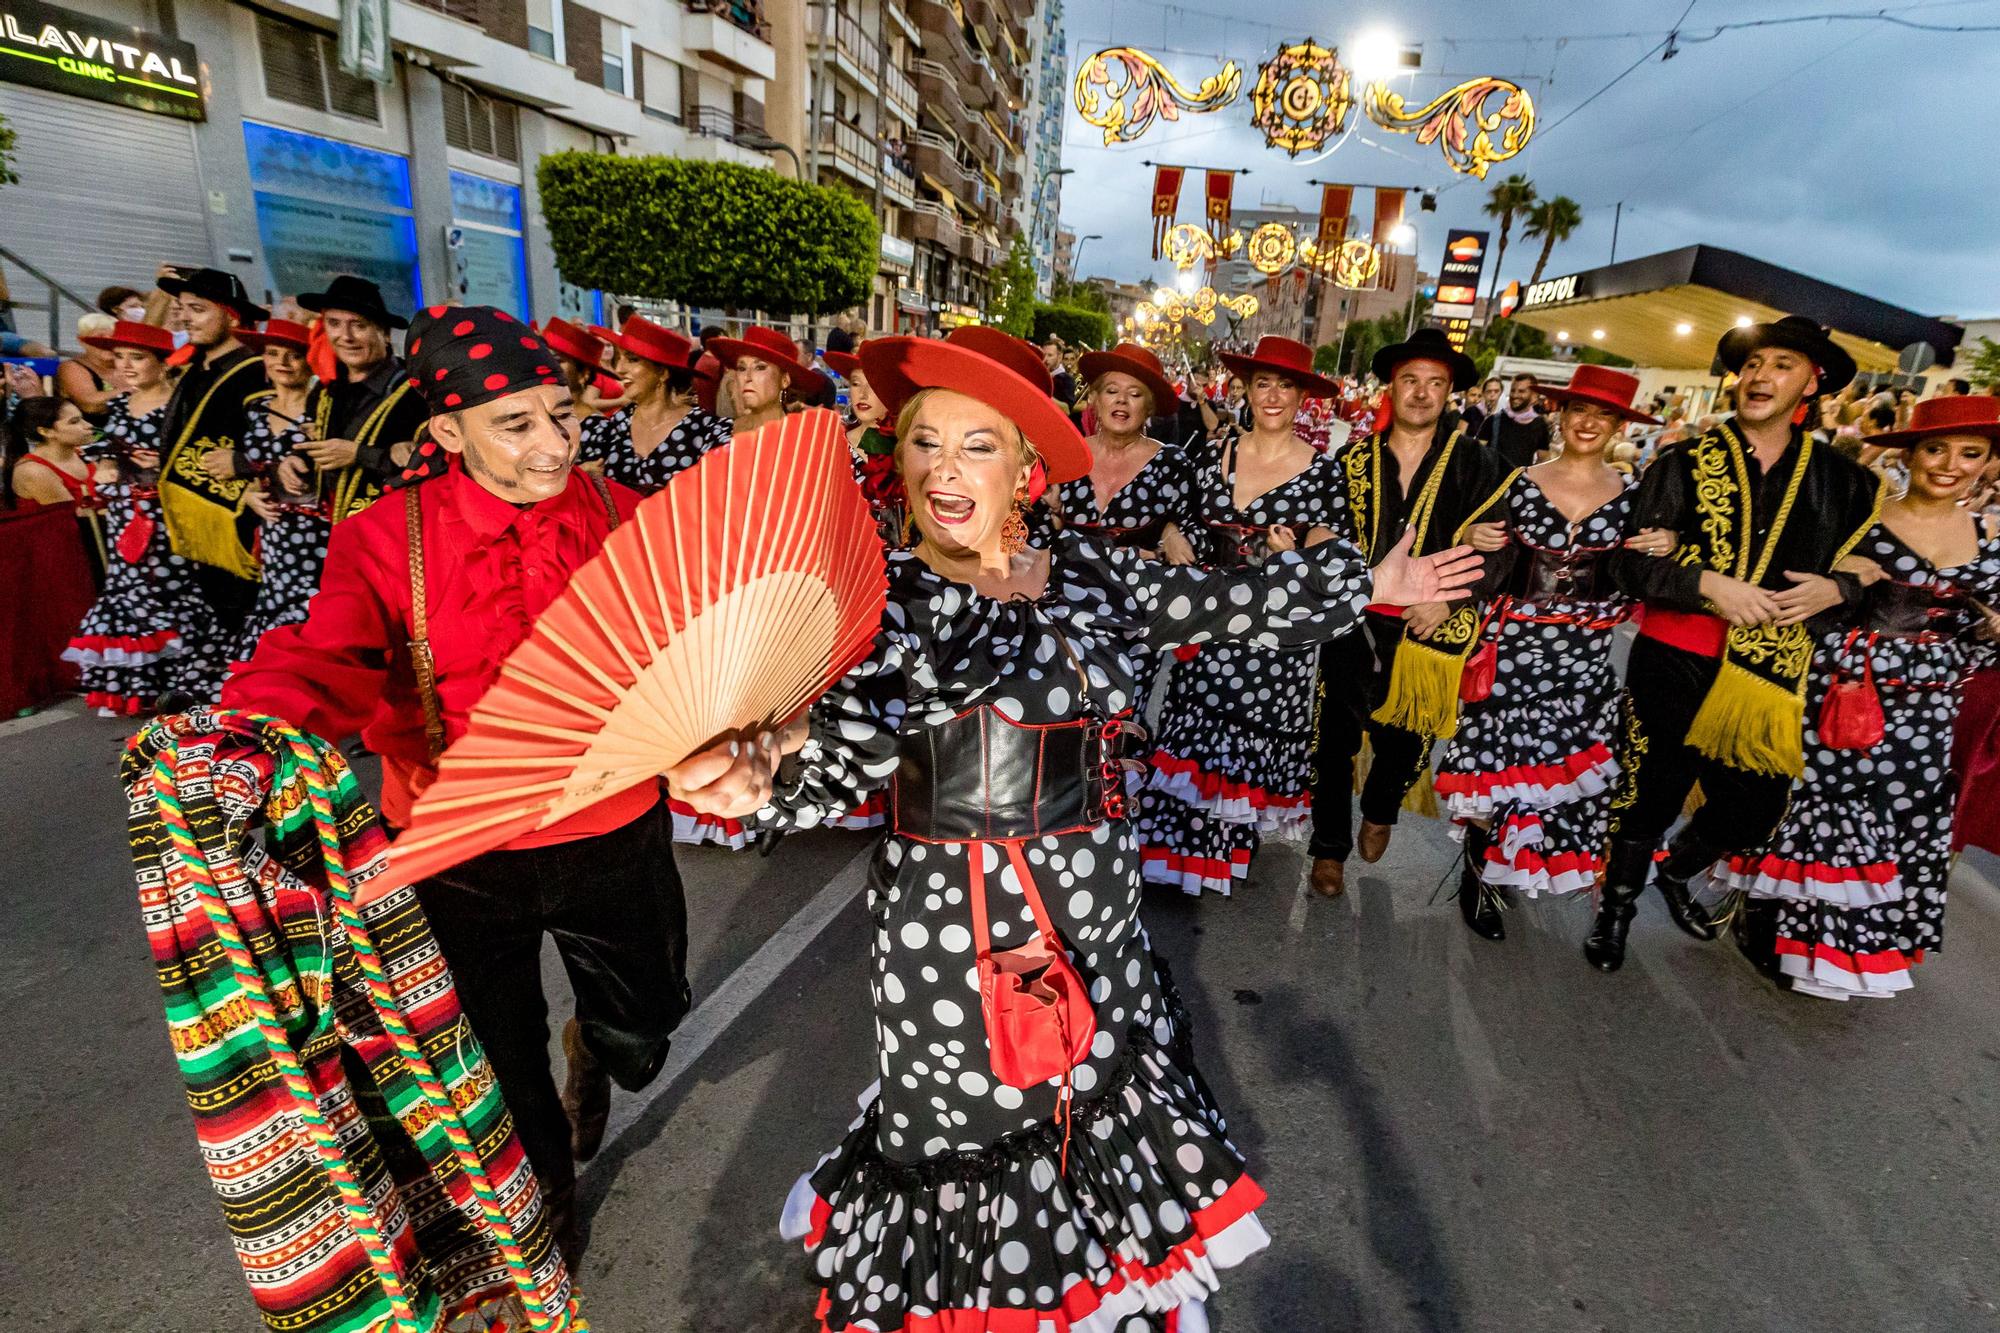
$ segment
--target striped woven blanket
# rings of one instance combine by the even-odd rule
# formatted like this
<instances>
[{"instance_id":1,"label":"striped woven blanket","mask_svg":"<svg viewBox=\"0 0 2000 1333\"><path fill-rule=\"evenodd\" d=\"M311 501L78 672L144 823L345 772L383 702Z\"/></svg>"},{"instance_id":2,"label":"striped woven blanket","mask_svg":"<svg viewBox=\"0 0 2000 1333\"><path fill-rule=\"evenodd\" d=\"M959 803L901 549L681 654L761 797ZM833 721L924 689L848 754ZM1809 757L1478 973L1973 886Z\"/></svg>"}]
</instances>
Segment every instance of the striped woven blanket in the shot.
<instances>
[{"instance_id":1,"label":"striped woven blanket","mask_svg":"<svg viewBox=\"0 0 2000 1333\"><path fill-rule=\"evenodd\" d=\"M353 888L382 869L388 842L338 750L274 721L213 709L155 720L132 741L122 765L140 902L198 1141L256 1306L268 1328L293 1333L429 1333L433 1330L584 1330L533 1176L490 1068L457 1003L451 976L410 889L356 910Z\"/></svg>"}]
</instances>

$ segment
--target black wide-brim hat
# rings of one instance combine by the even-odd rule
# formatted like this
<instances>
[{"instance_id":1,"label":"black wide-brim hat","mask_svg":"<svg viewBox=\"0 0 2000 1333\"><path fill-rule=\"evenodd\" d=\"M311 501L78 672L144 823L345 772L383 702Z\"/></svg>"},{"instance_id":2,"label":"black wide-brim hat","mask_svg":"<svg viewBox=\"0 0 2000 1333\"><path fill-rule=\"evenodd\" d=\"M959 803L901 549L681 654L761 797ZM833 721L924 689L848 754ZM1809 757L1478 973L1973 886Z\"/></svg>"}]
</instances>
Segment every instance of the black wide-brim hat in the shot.
<instances>
[{"instance_id":1,"label":"black wide-brim hat","mask_svg":"<svg viewBox=\"0 0 2000 1333\"><path fill-rule=\"evenodd\" d=\"M324 292L303 294L297 297L297 303L304 309L322 314L329 310L340 310L358 314L385 328L402 329L409 327L409 318L389 311L377 284L359 276L343 274L334 277Z\"/></svg>"},{"instance_id":2,"label":"black wide-brim hat","mask_svg":"<svg viewBox=\"0 0 2000 1333\"><path fill-rule=\"evenodd\" d=\"M1731 329L1717 342L1716 357L1729 372L1737 373L1753 352L1766 348L1783 348L1796 351L1810 358L1818 369L1818 393L1836 393L1855 377L1858 368L1852 357L1832 340L1829 331L1805 316L1789 315L1768 323L1760 323Z\"/></svg>"},{"instance_id":3,"label":"black wide-brim hat","mask_svg":"<svg viewBox=\"0 0 2000 1333\"><path fill-rule=\"evenodd\" d=\"M170 274L161 278L158 283L159 289L171 296L191 296L231 308L245 323L261 323L269 317L268 310L252 302L242 282L235 274L210 268L201 268L188 273Z\"/></svg>"},{"instance_id":4,"label":"black wide-brim hat","mask_svg":"<svg viewBox=\"0 0 2000 1333\"><path fill-rule=\"evenodd\" d=\"M1385 347L1376 353L1371 363L1371 369L1377 380L1386 383L1392 379L1397 366L1416 360L1429 360L1445 365L1450 371L1453 389L1462 391L1473 386L1479 377L1477 365L1472 358L1452 346L1444 331L1431 327L1419 328L1407 341Z\"/></svg>"}]
</instances>

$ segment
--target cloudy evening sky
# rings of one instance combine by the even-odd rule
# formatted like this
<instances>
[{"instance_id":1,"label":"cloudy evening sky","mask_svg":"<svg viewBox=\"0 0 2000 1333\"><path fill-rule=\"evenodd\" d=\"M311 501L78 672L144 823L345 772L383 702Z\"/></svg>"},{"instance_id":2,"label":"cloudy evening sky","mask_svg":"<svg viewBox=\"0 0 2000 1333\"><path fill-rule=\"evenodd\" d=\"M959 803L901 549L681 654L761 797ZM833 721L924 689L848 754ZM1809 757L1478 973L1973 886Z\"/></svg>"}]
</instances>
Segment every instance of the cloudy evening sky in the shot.
<instances>
[{"instance_id":1,"label":"cloudy evening sky","mask_svg":"<svg viewBox=\"0 0 2000 1333\"><path fill-rule=\"evenodd\" d=\"M1158 123L1137 143L1110 147L1068 107L1062 219L1077 234L1101 233L1083 247L1081 272L1134 280L1166 279L1172 268L1148 258L1150 170L1140 160L1252 168L1237 184L1238 208L1283 202L1312 212L1319 196L1310 179L1444 187L1437 215L1423 215L1422 267L1434 273L1446 227L1481 225L1486 184L1450 172L1437 149L1376 128L1356 107L1349 137L1324 161L1290 160L1249 125L1256 67L1282 44L1309 37L1350 50L1359 33L1382 26L1423 49L1423 72L1396 82L1413 106L1464 79L1490 73L1520 81L1537 100L1539 133L1521 155L1492 169L1489 181L1519 169L1547 196L1564 193L1584 206L1585 224L1551 259L1549 276L1608 262L1615 203L1625 202L1616 251L1623 260L1699 242L1729 247L1928 314L2000 317L2000 0L1886 0L1888 12L1908 22L1992 31L1917 31L1876 21L1816 20L1720 32L1717 25L1883 9L1864 0L1699 0L1677 25L1687 0L1537 0L1478 4L1429 0L1339 5L1292 0L1203 0L1184 6L1130 0L1068 0L1071 72L1100 48L1127 44L1152 52L1189 88L1229 57L1244 68L1243 95L1223 111ZM1657 51L1568 120L1562 119L1679 27L1678 54L1664 62ZM1504 277L1527 277L1537 247L1516 232ZM1201 219L1201 181L1191 172L1180 203L1183 221ZM1357 217L1372 206L1357 195Z\"/></svg>"}]
</instances>

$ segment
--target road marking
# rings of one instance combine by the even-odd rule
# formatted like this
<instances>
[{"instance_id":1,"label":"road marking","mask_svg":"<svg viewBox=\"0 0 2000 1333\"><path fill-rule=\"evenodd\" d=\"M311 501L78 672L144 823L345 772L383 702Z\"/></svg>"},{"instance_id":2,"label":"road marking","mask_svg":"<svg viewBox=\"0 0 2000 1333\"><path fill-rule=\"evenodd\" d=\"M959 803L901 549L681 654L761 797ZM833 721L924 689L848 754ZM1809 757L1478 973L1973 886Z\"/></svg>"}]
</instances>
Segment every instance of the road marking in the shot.
<instances>
[{"instance_id":1,"label":"road marking","mask_svg":"<svg viewBox=\"0 0 2000 1333\"><path fill-rule=\"evenodd\" d=\"M776 981L862 890L874 842L873 837L822 889L685 1018L675 1032L669 1054L660 1074L640 1095L615 1097L605 1136L607 1149L632 1127Z\"/></svg>"},{"instance_id":2,"label":"road marking","mask_svg":"<svg viewBox=\"0 0 2000 1333\"><path fill-rule=\"evenodd\" d=\"M85 715L82 700L68 700L30 716L0 722L0 738L15 735Z\"/></svg>"}]
</instances>

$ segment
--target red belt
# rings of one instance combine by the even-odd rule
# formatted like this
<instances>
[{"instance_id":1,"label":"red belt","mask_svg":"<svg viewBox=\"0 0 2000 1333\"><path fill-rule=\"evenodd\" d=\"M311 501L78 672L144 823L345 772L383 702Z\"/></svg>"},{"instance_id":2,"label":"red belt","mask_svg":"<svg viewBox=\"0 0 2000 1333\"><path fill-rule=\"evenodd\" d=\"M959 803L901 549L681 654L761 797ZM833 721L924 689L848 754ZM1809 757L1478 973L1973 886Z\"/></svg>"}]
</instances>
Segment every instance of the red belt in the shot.
<instances>
[{"instance_id":1,"label":"red belt","mask_svg":"<svg viewBox=\"0 0 2000 1333\"><path fill-rule=\"evenodd\" d=\"M1407 608L1401 605L1378 602L1369 602L1365 608L1367 612L1391 618L1400 618Z\"/></svg>"},{"instance_id":2,"label":"red belt","mask_svg":"<svg viewBox=\"0 0 2000 1333\"><path fill-rule=\"evenodd\" d=\"M1704 613L1690 613L1671 610L1656 606L1646 606L1639 620L1639 633L1679 649L1707 657L1718 658L1723 654L1729 626L1721 618Z\"/></svg>"}]
</instances>

